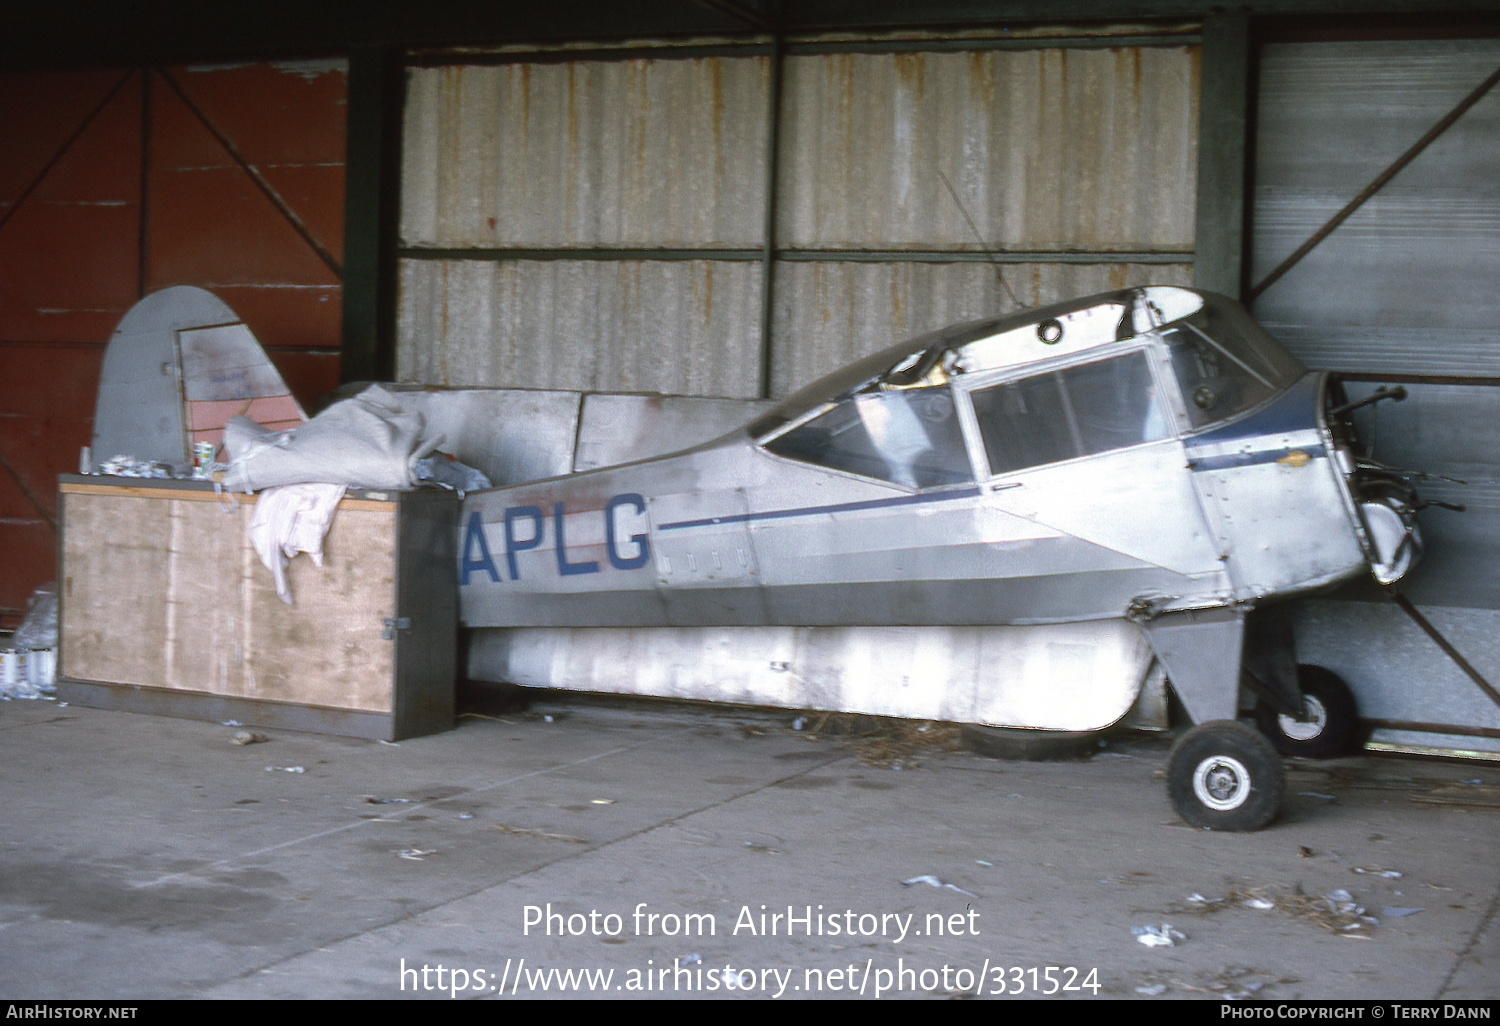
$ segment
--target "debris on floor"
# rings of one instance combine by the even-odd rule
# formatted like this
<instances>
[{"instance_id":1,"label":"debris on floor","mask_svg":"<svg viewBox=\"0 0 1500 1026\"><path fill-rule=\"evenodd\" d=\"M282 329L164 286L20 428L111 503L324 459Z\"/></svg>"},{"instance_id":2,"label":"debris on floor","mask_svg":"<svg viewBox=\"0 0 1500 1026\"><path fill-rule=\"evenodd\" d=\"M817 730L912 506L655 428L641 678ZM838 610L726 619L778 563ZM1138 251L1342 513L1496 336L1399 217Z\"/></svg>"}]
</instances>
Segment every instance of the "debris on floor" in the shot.
<instances>
[{"instance_id":1,"label":"debris on floor","mask_svg":"<svg viewBox=\"0 0 1500 1026\"><path fill-rule=\"evenodd\" d=\"M782 850L752 841L744 841L744 847L748 850L765 854L777 855L782 854Z\"/></svg>"},{"instance_id":2,"label":"debris on floor","mask_svg":"<svg viewBox=\"0 0 1500 1026\"><path fill-rule=\"evenodd\" d=\"M1254 997L1265 997L1264 989L1280 984L1294 984L1301 981L1292 977L1275 978L1259 970L1240 966L1222 966L1217 968L1201 970L1189 978L1180 970L1153 970L1142 974L1142 982L1134 988L1135 992L1144 996L1159 996L1173 990L1194 994L1212 995L1227 1000L1242 1000Z\"/></svg>"},{"instance_id":3,"label":"debris on floor","mask_svg":"<svg viewBox=\"0 0 1500 1026\"><path fill-rule=\"evenodd\" d=\"M1141 944L1151 947L1174 947L1178 941L1186 941L1186 937L1182 932L1177 930L1167 923L1156 925L1148 925L1132 927L1131 932Z\"/></svg>"},{"instance_id":4,"label":"debris on floor","mask_svg":"<svg viewBox=\"0 0 1500 1026\"><path fill-rule=\"evenodd\" d=\"M570 835L543 831L539 829L515 827L504 823L495 823L494 828L507 834L530 836L546 839L581 844L587 843L584 839Z\"/></svg>"},{"instance_id":5,"label":"debris on floor","mask_svg":"<svg viewBox=\"0 0 1500 1026\"><path fill-rule=\"evenodd\" d=\"M953 884L944 882L934 875L922 875L901 881L903 886L909 886L920 883L939 888L949 889L971 897L979 897L972 892L963 889Z\"/></svg>"},{"instance_id":6,"label":"debris on floor","mask_svg":"<svg viewBox=\"0 0 1500 1026\"><path fill-rule=\"evenodd\" d=\"M1356 901L1348 890L1340 888L1321 896L1311 897L1296 889L1273 887L1246 889L1231 887L1223 898L1208 898L1196 892L1188 896L1185 903L1170 905L1167 911L1172 914L1211 914L1235 907L1259 911L1277 911L1342 936L1357 936L1380 924L1378 919L1368 914L1365 908Z\"/></svg>"},{"instance_id":7,"label":"debris on floor","mask_svg":"<svg viewBox=\"0 0 1500 1026\"><path fill-rule=\"evenodd\" d=\"M959 725L950 723L830 712L812 712L797 716L791 728L815 736L839 737L852 749L861 763L878 768L911 769L921 766L919 758L923 753L959 751L962 747Z\"/></svg>"}]
</instances>

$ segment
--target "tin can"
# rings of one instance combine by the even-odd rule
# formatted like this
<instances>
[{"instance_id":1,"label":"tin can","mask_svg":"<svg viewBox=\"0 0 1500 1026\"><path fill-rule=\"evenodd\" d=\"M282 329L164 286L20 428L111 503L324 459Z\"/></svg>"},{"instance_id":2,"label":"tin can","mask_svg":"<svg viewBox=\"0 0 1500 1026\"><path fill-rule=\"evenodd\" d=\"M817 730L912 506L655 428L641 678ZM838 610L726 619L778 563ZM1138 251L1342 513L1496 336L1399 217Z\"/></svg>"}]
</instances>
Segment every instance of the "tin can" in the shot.
<instances>
[{"instance_id":1,"label":"tin can","mask_svg":"<svg viewBox=\"0 0 1500 1026\"><path fill-rule=\"evenodd\" d=\"M0 651L0 687L12 687L23 682L25 673L25 665L24 656L18 650L6 648Z\"/></svg>"},{"instance_id":2,"label":"tin can","mask_svg":"<svg viewBox=\"0 0 1500 1026\"><path fill-rule=\"evenodd\" d=\"M49 692L55 685L56 669L56 649L35 649L25 652L25 677L32 688Z\"/></svg>"},{"instance_id":3,"label":"tin can","mask_svg":"<svg viewBox=\"0 0 1500 1026\"><path fill-rule=\"evenodd\" d=\"M213 459L216 448L215 442L194 442L192 447L193 451L193 478L199 480L208 480L211 476Z\"/></svg>"}]
</instances>

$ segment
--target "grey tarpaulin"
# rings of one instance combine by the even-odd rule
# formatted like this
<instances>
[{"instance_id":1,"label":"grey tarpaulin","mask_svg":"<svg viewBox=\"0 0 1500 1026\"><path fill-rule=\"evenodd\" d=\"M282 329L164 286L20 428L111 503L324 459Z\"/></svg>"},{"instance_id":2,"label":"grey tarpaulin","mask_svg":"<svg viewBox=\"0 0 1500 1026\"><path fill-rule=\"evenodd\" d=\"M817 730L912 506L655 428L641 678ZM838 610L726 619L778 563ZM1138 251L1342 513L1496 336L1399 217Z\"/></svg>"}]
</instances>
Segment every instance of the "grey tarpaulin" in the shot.
<instances>
[{"instance_id":1,"label":"grey tarpaulin","mask_svg":"<svg viewBox=\"0 0 1500 1026\"><path fill-rule=\"evenodd\" d=\"M224 447L229 466L222 483L227 490L261 493L249 530L252 543L275 579L278 595L289 605L292 601L285 573L288 558L305 551L321 566L322 541L346 487L399 491L418 487L423 480L463 490L490 486L481 473L432 455L443 442L443 436L427 437L423 413L403 406L398 394L373 384L355 397L335 403L303 425L284 431L271 431L241 416L231 419L224 430Z\"/></svg>"},{"instance_id":2,"label":"grey tarpaulin","mask_svg":"<svg viewBox=\"0 0 1500 1026\"><path fill-rule=\"evenodd\" d=\"M438 449L443 437L425 438L425 422L421 412L404 408L397 394L373 384L354 398L337 402L301 426L285 431L270 431L241 416L231 419L225 429L224 444L229 466L223 482L225 489L250 492L273 486L308 483L341 484L350 487L376 489L409 489L418 486L417 462Z\"/></svg>"}]
</instances>

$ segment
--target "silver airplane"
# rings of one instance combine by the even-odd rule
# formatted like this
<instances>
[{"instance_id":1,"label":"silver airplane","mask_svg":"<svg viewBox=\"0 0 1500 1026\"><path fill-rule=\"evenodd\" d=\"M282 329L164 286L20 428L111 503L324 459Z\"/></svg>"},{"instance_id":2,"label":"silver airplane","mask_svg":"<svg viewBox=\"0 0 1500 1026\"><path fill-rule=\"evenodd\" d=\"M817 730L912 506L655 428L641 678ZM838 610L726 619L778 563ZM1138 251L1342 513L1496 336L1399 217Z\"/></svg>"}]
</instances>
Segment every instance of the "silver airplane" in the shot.
<instances>
[{"instance_id":1,"label":"silver airplane","mask_svg":"<svg viewBox=\"0 0 1500 1026\"><path fill-rule=\"evenodd\" d=\"M1296 664L1289 620L1275 601L1369 574L1383 585L1400 581L1420 555L1416 495L1405 477L1368 459L1353 429L1353 409L1402 392L1396 388L1350 403L1336 378L1304 368L1230 299L1184 288L1147 286L950 327L863 359L806 387L733 433L671 455L471 493L463 500L459 553L461 620L471 631L469 677L530 685L940 720L991 728L1087 735L1119 723L1163 675L1196 725L1177 741L1169 761L1168 794L1187 823L1222 830L1258 829L1277 815L1285 786L1280 753L1333 754L1351 741L1357 722L1348 688L1328 671ZM1238 719L1243 699L1259 703L1261 732Z\"/></svg>"}]
</instances>

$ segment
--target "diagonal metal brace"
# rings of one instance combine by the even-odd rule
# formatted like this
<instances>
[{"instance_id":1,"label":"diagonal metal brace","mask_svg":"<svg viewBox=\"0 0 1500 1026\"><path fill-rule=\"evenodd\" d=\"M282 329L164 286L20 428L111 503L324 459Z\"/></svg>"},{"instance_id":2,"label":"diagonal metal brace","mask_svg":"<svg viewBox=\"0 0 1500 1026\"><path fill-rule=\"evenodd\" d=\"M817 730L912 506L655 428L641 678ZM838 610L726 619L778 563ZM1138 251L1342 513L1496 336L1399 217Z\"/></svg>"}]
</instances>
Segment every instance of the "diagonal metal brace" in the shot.
<instances>
[{"instance_id":1,"label":"diagonal metal brace","mask_svg":"<svg viewBox=\"0 0 1500 1026\"><path fill-rule=\"evenodd\" d=\"M1419 140L1399 157L1258 284L1249 290L1246 301L1252 301L1278 280L1313 249L1441 135L1500 81L1500 69L1497 69Z\"/></svg>"}]
</instances>

